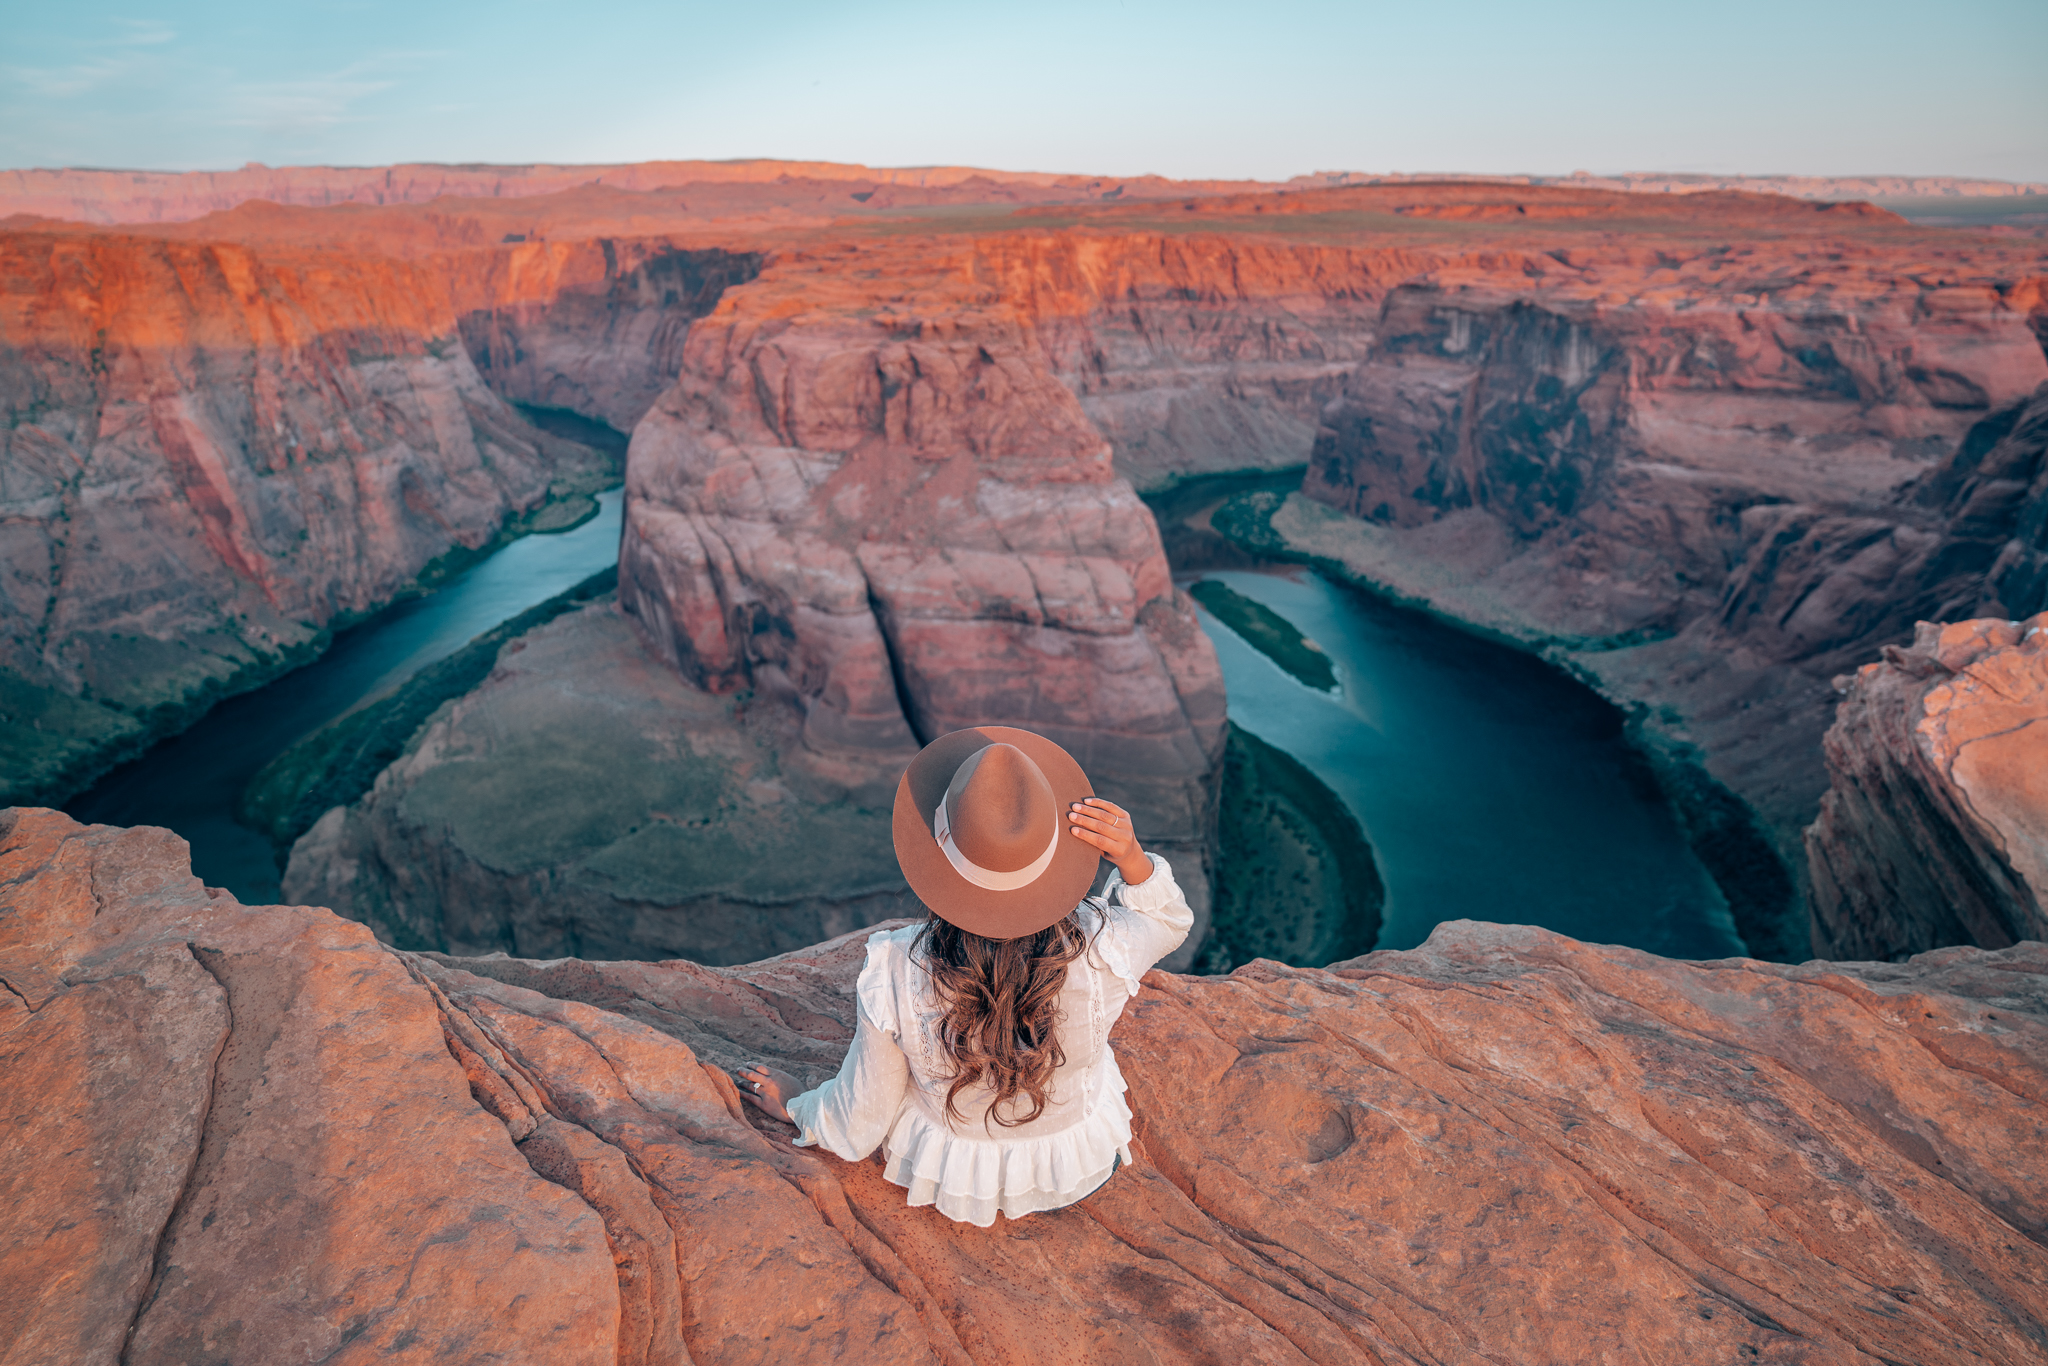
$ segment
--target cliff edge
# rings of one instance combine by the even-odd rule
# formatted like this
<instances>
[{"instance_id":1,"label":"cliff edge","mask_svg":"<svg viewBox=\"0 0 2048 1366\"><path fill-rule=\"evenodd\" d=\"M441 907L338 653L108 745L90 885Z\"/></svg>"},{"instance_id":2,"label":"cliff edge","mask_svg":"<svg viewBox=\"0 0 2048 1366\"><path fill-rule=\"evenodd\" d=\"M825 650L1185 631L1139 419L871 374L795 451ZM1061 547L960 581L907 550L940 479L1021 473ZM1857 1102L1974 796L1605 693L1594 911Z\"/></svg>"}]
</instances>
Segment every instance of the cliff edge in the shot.
<instances>
[{"instance_id":1,"label":"cliff edge","mask_svg":"<svg viewBox=\"0 0 2048 1366\"><path fill-rule=\"evenodd\" d=\"M1375 953L1323 971L1256 963L1218 980L1151 973L1114 1033L1138 1119L1137 1162L1074 1208L977 1231L907 1207L873 1162L849 1164L790 1146L789 1132L744 1114L726 1069L759 1057L815 1081L835 1068L849 1036L861 935L746 966L447 958L381 948L365 928L314 908L245 908L187 874L182 842L162 830L83 827L52 811L0 812L0 1020L11 1110L0 1138L0 1360L89 1362L276 1359L589 1363L1182 1361L1287 1362L2038 1362L2048 1341L2048 1174L2038 1160L2048 1106L2048 945L1946 950L1903 964L1678 963L1520 928L1449 923L1418 951Z\"/></svg>"},{"instance_id":2,"label":"cliff edge","mask_svg":"<svg viewBox=\"0 0 2048 1366\"><path fill-rule=\"evenodd\" d=\"M2048 612L2019 622L1986 618L1949 624L1921 622L1911 648L1887 647L1882 660L1836 682L1845 695L1824 746L1833 783L1806 840L1814 891L1814 949L1828 957L1899 957L1959 943L1999 948L2020 940L2048 938Z\"/></svg>"}]
</instances>

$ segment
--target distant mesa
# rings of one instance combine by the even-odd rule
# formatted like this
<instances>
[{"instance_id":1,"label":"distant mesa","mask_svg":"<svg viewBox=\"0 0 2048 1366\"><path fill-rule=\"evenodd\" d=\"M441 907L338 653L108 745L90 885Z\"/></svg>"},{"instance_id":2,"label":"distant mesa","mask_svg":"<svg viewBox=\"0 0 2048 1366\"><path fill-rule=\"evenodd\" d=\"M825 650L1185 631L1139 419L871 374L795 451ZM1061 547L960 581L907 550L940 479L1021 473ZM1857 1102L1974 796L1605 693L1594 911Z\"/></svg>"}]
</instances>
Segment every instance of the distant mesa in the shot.
<instances>
[{"instance_id":1,"label":"distant mesa","mask_svg":"<svg viewBox=\"0 0 2048 1366\"><path fill-rule=\"evenodd\" d=\"M401 164L383 167L272 167L250 161L237 170L176 172L82 168L37 168L0 171L0 217L26 215L97 224L175 222L226 211L252 200L304 207L419 204L445 198L523 198L597 186L635 193L688 185L769 185L781 181L866 183L845 196L860 207L883 211L899 203L886 189L933 192L970 202L1009 198L1035 202L1146 199L1451 181L1672 194L1733 191L1817 200L2048 197L2048 185L1951 176L1874 175L1846 177L1629 172L1602 176L1582 170L1563 177L1505 174L1320 171L1279 182L1244 180L1175 180L1158 176L1118 177L951 166L875 168L857 164L775 159L723 161L670 160L612 164Z\"/></svg>"}]
</instances>

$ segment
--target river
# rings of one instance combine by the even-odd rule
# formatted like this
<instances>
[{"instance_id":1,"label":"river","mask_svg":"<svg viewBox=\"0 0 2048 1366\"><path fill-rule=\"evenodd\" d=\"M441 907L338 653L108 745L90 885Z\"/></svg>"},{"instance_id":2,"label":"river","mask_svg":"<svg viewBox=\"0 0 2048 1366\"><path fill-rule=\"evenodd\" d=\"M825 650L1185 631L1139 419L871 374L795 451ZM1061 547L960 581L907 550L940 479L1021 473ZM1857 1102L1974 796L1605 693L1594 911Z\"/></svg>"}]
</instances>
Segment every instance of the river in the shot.
<instances>
[{"instance_id":1,"label":"river","mask_svg":"<svg viewBox=\"0 0 2048 1366\"><path fill-rule=\"evenodd\" d=\"M208 885L223 887L247 905L273 904L280 898L280 872L268 837L237 822L233 812L243 789L266 763L301 738L341 715L390 691L420 670L510 617L572 587L616 562L622 517L623 489L598 494L598 515L567 531L525 536L506 545L432 593L403 601L338 635L322 658L259 689L227 699L185 732L162 742L67 803L65 810L81 822L168 827L191 843L193 872Z\"/></svg>"},{"instance_id":2,"label":"river","mask_svg":"<svg viewBox=\"0 0 2048 1366\"><path fill-rule=\"evenodd\" d=\"M1204 609L1201 620L1218 648L1234 723L1301 760L1352 809L1371 843L1388 893L1377 948L1413 948L1441 921L1460 918L1540 925L1581 940L1632 946L1675 958L1714 958L1745 952L1721 894L1685 840L1647 765L1625 742L1621 715L1597 695L1541 661L1301 571L1241 570L1201 574L1268 608L1317 644L1336 668L1335 694L1304 685Z\"/></svg>"},{"instance_id":3,"label":"river","mask_svg":"<svg viewBox=\"0 0 2048 1366\"><path fill-rule=\"evenodd\" d=\"M1440 920L1462 917L1540 924L1581 939L1626 944L1677 957L1716 957L1743 951L1718 891L1687 847L1644 764L1624 742L1618 715L1595 695L1535 659L1375 601L1306 572L1220 571L1204 575L1271 609L1320 645L1336 668L1335 695L1304 686L1204 611L1223 666L1234 722L1301 760L1348 804L1368 834L1388 890L1379 947L1412 947ZM233 818L237 799L259 769L299 738L391 689L484 631L615 563L623 493L602 494L599 515L573 530L516 540L432 594L405 601L344 632L316 663L216 707L193 727L111 774L66 806L81 821L167 826L190 841L195 874L252 905L279 899L279 871L269 839Z\"/></svg>"}]
</instances>

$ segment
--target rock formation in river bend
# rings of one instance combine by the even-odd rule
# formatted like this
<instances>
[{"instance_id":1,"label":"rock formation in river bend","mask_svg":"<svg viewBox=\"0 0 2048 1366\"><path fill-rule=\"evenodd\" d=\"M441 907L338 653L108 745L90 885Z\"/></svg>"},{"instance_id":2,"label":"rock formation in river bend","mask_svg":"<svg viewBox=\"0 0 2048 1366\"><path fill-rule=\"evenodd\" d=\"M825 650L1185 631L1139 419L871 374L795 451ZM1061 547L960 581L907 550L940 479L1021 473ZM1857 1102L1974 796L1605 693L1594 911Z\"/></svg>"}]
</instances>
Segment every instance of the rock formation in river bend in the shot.
<instances>
[{"instance_id":1,"label":"rock formation in river bend","mask_svg":"<svg viewBox=\"0 0 2048 1366\"><path fill-rule=\"evenodd\" d=\"M977 1230L907 1206L878 1168L790 1147L789 1131L744 1111L727 1069L764 1057L813 1081L835 1070L850 1034L861 935L747 967L448 958L394 952L325 910L243 907L187 875L181 842L162 830L80 827L53 811L0 812L0 1035L10 1107L0 1146L0 1342L11 1359L89 1364L299 1358L334 1362L799 1363L1728 1361L2027 1365L2048 1348L2048 1172L2038 1160L2048 1105L2048 951L1949 949L1903 964L1683 964L1518 928L1452 922L1416 951L1373 954L1323 972L1257 964L1216 980L1149 974L1113 1035L1137 1117L1136 1161L1077 1207Z\"/></svg>"},{"instance_id":2,"label":"rock formation in river bend","mask_svg":"<svg viewBox=\"0 0 2048 1366\"><path fill-rule=\"evenodd\" d=\"M445 287L430 274L396 261L96 234L0 233L0 277L6 280L5 348L0 357L0 601L0 798L62 793L212 701L309 655L325 625L381 607L433 567L479 549L554 494L602 486L613 477L607 457L533 428L484 385L461 346Z\"/></svg>"},{"instance_id":3,"label":"rock formation in river bend","mask_svg":"<svg viewBox=\"0 0 2048 1366\"><path fill-rule=\"evenodd\" d=\"M1812 873L1816 952L1828 957L1900 957L1958 943L1997 948L2027 939L2048 941L2048 611L2023 622L1988 618L1945 625L1922 622L1912 648L1887 647L1884 658L1837 682L1846 694L1825 743L1833 783L1806 838Z\"/></svg>"},{"instance_id":4,"label":"rock formation in river bend","mask_svg":"<svg viewBox=\"0 0 2048 1366\"><path fill-rule=\"evenodd\" d=\"M1173 588L1154 522L1127 482L1111 473L1109 445L1047 365L1028 322L999 291L948 268L894 259L898 272L879 290L838 253L795 258L734 291L690 333L680 378L636 428L629 458L619 597L657 651L696 685L722 693L741 687L800 709L807 762L900 768L924 740L977 723L1029 726L1066 746L1105 794L1130 808L1148 843L1180 861L1193 901L1204 903L1225 712L1220 668L1188 601Z\"/></svg>"}]
</instances>

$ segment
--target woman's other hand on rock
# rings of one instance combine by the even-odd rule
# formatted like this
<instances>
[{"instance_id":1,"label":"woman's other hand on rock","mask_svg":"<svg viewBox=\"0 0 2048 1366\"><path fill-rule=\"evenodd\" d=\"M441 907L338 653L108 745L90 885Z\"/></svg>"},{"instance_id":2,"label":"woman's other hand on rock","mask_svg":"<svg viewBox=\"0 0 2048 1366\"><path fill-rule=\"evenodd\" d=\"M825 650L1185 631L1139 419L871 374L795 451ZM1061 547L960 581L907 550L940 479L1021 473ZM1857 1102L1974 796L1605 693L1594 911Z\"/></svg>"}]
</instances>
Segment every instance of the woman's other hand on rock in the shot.
<instances>
[{"instance_id":1,"label":"woman's other hand on rock","mask_svg":"<svg viewBox=\"0 0 2048 1366\"><path fill-rule=\"evenodd\" d=\"M785 1103L805 1089L792 1074L756 1062L741 1070L736 1079L741 1096L774 1119L792 1123Z\"/></svg>"},{"instance_id":2,"label":"woman's other hand on rock","mask_svg":"<svg viewBox=\"0 0 2048 1366\"><path fill-rule=\"evenodd\" d=\"M1138 842L1129 813L1119 806L1099 797L1091 797L1070 807L1070 831L1076 837L1098 849L1102 856L1117 866L1126 884L1135 886L1145 881L1153 873L1152 865Z\"/></svg>"}]
</instances>

